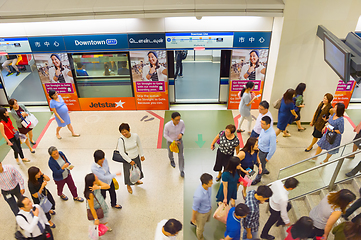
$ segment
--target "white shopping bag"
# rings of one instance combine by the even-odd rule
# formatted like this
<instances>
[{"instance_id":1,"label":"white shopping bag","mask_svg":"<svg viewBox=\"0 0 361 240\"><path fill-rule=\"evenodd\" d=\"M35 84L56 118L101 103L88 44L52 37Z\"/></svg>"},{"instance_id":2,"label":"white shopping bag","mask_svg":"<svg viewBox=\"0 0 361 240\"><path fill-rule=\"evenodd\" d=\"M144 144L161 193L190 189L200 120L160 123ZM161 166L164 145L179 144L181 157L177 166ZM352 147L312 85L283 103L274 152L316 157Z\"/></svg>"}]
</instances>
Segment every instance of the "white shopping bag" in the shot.
<instances>
[{"instance_id":1,"label":"white shopping bag","mask_svg":"<svg viewBox=\"0 0 361 240\"><path fill-rule=\"evenodd\" d=\"M94 240L99 240L98 225L93 225L89 226L88 234L89 238L89 239Z\"/></svg>"},{"instance_id":2,"label":"white shopping bag","mask_svg":"<svg viewBox=\"0 0 361 240\"><path fill-rule=\"evenodd\" d=\"M19 133L19 136L21 143L25 143L25 142L27 138L27 136L25 134Z\"/></svg>"},{"instance_id":3,"label":"white shopping bag","mask_svg":"<svg viewBox=\"0 0 361 240\"><path fill-rule=\"evenodd\" d=\"M29 114L27 117L27 118L31 123L30 128L34 128L38 123L38 119L32 114Z\"/></svg>"},{"instance_id":4,"label":"white shopping bag","mask_svg":"<svg viewBox=\"0 0 361 240\"><path fill-rule=\"evenodd\" d=\"M141 173L139 168L138 168L136 164L132 165L134 166L131 166L130 173L130 182L134 184L138 181L140 180Z\"/></svg>"}]
</instances>

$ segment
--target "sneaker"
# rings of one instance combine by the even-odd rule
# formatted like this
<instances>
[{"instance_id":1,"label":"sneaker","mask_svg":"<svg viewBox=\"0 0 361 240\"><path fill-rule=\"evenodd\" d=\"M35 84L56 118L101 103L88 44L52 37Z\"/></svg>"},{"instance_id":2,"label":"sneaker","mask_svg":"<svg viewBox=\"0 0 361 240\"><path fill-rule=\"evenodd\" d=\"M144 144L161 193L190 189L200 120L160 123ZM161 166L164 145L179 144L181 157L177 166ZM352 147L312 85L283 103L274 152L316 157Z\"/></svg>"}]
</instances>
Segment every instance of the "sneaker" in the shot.
<instances>
[{"instance_id":1,"label":"sneaker","mask_svg":"<svg viewBox=\"0 0 361 240\"><path fill-rule=\"evenodd\" d=\"M9 76L13 74L13 72L10 72L5 76Z\"/></svg>"},{"instance_id":2,"label":"sneaker","mask_svg":"<svg viewBox=\"0 0 361 240\"><path fill-rule=\"evenodd\" d=\"M184 171L181 171L180 175L183 179L184 177Z\"/></svg>"},{"instance_id":3,"label":"sneaker","mask_svg":"<svg viewBox=\"0 0 361 240\"><path fill-rule=\"evenodd\" d=\"M255 185L259 183L261 181L257 179L256 179L252 181L251 185Z\"/></svg>"},{"instance_id":4,"label":"sneaker","mask_svg":"<svg viewBox=\"0 0 361 240\"><path fill-rule=\"evenodd\" d=\"M20 72L18 72L17 71L16 76L20 75Z\"/></svg>"},{"instance_id":5,"label":"sneaker","mask_svg":"<svg viewBox=\"0 0 361 240\"><path fill-rule=\"evenodd\" d=\"M173 168L175 168L175 163L176 162L172 161L170 163Z\"/></svg>"}]
</instances>

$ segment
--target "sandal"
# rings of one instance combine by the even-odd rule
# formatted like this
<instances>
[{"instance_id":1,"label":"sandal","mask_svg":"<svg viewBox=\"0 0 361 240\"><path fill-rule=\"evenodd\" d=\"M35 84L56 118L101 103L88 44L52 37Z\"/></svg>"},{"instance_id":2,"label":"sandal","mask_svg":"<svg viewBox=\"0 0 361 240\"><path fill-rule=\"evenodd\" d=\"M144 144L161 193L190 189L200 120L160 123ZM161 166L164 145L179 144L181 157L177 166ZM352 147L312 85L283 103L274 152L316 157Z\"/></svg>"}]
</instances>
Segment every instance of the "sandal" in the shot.
<instances>
[{"instance_id":1,"label":"sandal","mask_svg":"<svg viewBox=\"0 0 361 240\"><path fill-rule=\"evenodd\" d=\"M29 142L33 145L37 144L36 143L36 140L35 142L31 141Z\"/></svg>"},{"instance_id":2,"label":"sandal","mask_svg":"<svg viewBox=\"0 0 361 240\"><path fill-rule=\"evenodd\" d=\"M139 180L140 181L138 181L134 184L139 185L143 184L143 182Z\"/></svg>"},{"instance_id":3,"label":"sandal","mask_svg":"<svg viewBox=\"0 0 361 240\"><path fill-rule=\"evenodd\" d=\"M114 206L111 207L118 209L122 209L122 206L118 204Z\"/></svg>"},{"instance_id":4,"label":"sandal","mask_svg":"<svg viewBox=\"0 0 361 240\"><path fill-rule=\"evenodd\" d=\"M74 134L71 136L76 137L80 137L80 134Z\"/></svg>"},{"instance_id":5,"label":"sandal","mask_svg":"<svg viewBox=\"0 0 361 240\"><path fill-rule=\"evenodd\" d=\"M67 201L68 199L69 198L65 195L63 193L60 197L62 200Z\"/></svg>"},{"instance_id":6,"label":"sandal","mask_svg":"<svg viewBox=\"0 0 361 240\"><path fill-rule=\"evenodd\" d=\"M133 192L131 187L129 186L127 186L127 189L130 194L134 193Z\"/></svg>"},{"instance_id":7,"label":"sandal","mask_svg":"<svg viewBox=\"0 0 361 240\"><path fill-rule=\"evenodd\" d=\"M51 210L48 212L52 215L55 215L56 214L55 210ZM50 211L51 211L51 212L50 213Z\"/></svg>"},{"instance_id":8,"label":"sandal","mask_svg":"<svg viewBox=\"0 0 361 240\"><path fill-rule=\"evenodd\" d=\"M80 197L75 197L77 198L73 198L74 201L83 202L84 202L84 199Z\"/></svg>"},{"instance_id":9,"label":"sandal","mask_svg":"<svg viewBox=\"0 0 361 240\"><path fill-rule=\"evenodd\" d=\"M30 162L30 160L28 159L22 159L23 162Z\"/></svg>"},{"instance_id":10,"label":"sandal","mask_svg":"<svg viewBox=\"0 0 361 240\"><path fill-rule=\"evenodd\" d=\"M57 135L57 137L59 140L63 138L59 135Z\"/></svg>"}]
</instances>

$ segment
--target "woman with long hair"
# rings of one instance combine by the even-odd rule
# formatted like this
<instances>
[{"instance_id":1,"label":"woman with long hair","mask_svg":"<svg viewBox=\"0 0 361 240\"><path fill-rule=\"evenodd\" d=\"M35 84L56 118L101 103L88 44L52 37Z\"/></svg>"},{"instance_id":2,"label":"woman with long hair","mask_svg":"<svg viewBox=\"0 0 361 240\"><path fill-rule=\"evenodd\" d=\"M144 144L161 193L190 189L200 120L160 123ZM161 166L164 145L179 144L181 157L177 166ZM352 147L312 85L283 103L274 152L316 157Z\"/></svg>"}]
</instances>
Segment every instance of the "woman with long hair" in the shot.
<instances>
[{"instance_id":1,"label":"woman with long hair","mask_svg":"<svg viewBox=\"0 0 361 240\"><path fill-rule=\"evenodd\" d=\"M54 66L49 68L49 76L51 83L73 83L73 76L71 70L66 67L63 66L62 61L59 55L57 54L51 54L51 56L50 57Z\"/></svg>"},{"instance_id":2,"label":"woman with long hair","mask_svg":"<svg viewBox=\"0 0 361 240\"><path fill-rule=\"evenodd\" d=\"M331 103L333 99L333 95L329 93L326 93L323 98L323 99L318 106L315 112L312 120L310 124L310 126L314 126L314 130L312 134L313 138L311 143L305 150L305 152L308 152L312 150L313 146L323 135L322 130L327 122L329 117L332 112L332 107Z\"/></svg>"},{"instance_id":3,"label":"woman with long hair","mask_svg":"<svg viewBox=\"0 0 361 240\"><path fill-rule=\"evenodd\" d=\"M105 225L107 223L107 219L109 211L109 209L101 193L101 189L105 190L110 188L111 187L107 184L100 181L95 174L91 173L90 173L86 175L85 180L84 197L86 198L87 202L87 209L91 209L90 210L94 219L94 225L98 225L101 223ZM97 214L96 210L101 208L103 211L104 217L100 219L98 215ZM108 226L108 231L112 231L111 230Z\"/></svg>"},{"instance_id":4,"label":"woman with long hair","mask_svg":"<svg viewBox=\"0 0 361 240\"><path fill-rule=\"evenodd\" d=\"M292 136L290 134L286 132L286 128L288 125L292 117L292 114L296 119L298 116L295 111L295 106L293 102L293 98L295 94L295 90L293 89L288 89L284 94L282 99L280 108L278 112L278 121L277 125L276 136L278 136L282 131L284 137L288 137Z\"/></svg>"},{"instance_id":5,"label":"woman with long hair","mask_svg":"<svg viewBox=\"0 0 361 240\"><path fill-rule=\"evenodd\" d=\"M243 178L245 175L249 175L250 173L249 168L252 172L254 168L254 165L258 163L259 164L257 156L258 154L258 139L254 137L250 137L247 141L243 148L240 150L238 155L237 156L240 160L241 161L240 174ZM246 197L247 193L246 194L247 186L243 186L243 196Z\"/></svg>"},{"instance_id":6,"label":"woman with long hair","mask_svg":"<svg viewBox=\"0 0 361 240\"><path fill-rule=\"evenodd\" d=\"M39 194L46 196L48 200L52 203L52 206L50 211L45 213L51 228L55 228L55 224L51 221L51 215L55 215L55 202L53 197L49 190L46 187L47 183L51 180L48 176L41 172L39 168L34 166L33 166L28 169L28 187L32 197L34 204L40 204L40 198Z\"/></svg>"},{"instance_id":7,"label":"woman with long hair","mask_svg":"<svg viewBox=\"0 0 361 240\"><path fill-rule=\"evenodd\" d=\"M264 80L266 69L261 63L260 65L259 56L259 52L256 50L251 50L249 54L249 63L243 65L241 70L240 77L241 80Z\"/></svg>"},{"instance_id":8,"label":"woman with long hair","mask_svg":"<svg viewBox=\"0 0 361 240\"><path fill-rule=\"evenodd\" d=\"M322 150L327 150L327 151L337 147L340 146L341 142L342 135L344 131L344 117L343 117L345 110L345 105L342 103L337 103L334 108L335 113L329 118L328 123L329 124L324 127L323 132L325 133L322 137L317 143L318 147L316 150L315 156L321 153ZM333 143L328 142L326 137L328 132L336 133L336 137ZM336 149L327 153L326 159L322 162L319 164L326 163L332 155L338 153L340 149Z\"/></svg>"},{"instance_id":9,"label":"woman with long hair","mask_svg":"<svg viewBox=\"0 0 361 240\"><path fill-rule=\"evenodd\" d=\"M17 129L18 127L19 132L27 136L25 143L28 147L31 153L35 153L35 149L34 151L30 144L34 145L37 143L33 140L33 135L32 128L25 128L22 124L23 119L27 117L30 113L27 109L23 104L18 104L17 100L12 98L8 102L10 107L11 113L13 117L16 121Z\"/></svg>"},{"instance_id":10,"label":"woman with long hair","mask_svg":"<svg viewBox=\"0 0 361 240\"><path fill-rule=\"evenodd\" d=\"M291 119L290 124L293 124L291 123L296 122L298 129L300 132L305 130L307 128L303 128L301 125L300 116L301 118L300 113L301 109L305 106L304 103L303 94L306 89L306 84L304 83L299 83L295 90L295 96L293 99L295 106L295 111L298 117L297 118L293 117Z\"/></svg>"},{"instance_id":11,"label":"woman with long hair","mask_svg":"<svg viewBox=\"0 0 361 240\"><path fill-rule=\"evenodd\" d=\"M235 205L235 201L237 198L237 186L240 175L239 176L238 170L240 170L241 166L241 162L239 158L235 156L233 156L230 160L223 173L222 174L222 183L220 187L216 196L217 203L218 202L222 202L225 204L229 204L234 207Z\"/></svg>"},{"instance_id":12,"label":"woman with long hair","mask_svg":"<svg viewBox=\"0 0 361 240\"><path fill-rule=\"evenodd\" d=\"M13 126L11 119L10 119L8 111L4 108L0 108L0 131L5 140L7 144L8 145L13 149L15 158L17 163L20 164L19 158L19 154L23 162L30 162L24 155L22 149L18 132Z\"/></svg>"},{"instance_id":13,"label":"woman with long hair","mask_svg":"<svg viewBox=\"0 0 361 240\"><path fill-rule=\"evenodd\" d=\"M150 64L143 67L142 80L145 81L166 81L167 79L167 69L159 63L158 56L158 54L154 51L149 51L147 55L148 57L149 63Z\"/></svg>"},{"instance_id":14,"label":"woman with long hair","mask_svg":"<svg viewBox=\"0 0 361 240\"><path fill-rule=\"evenodd\" d=\"M361 217L356 217L351 221L343 222L337 226L332 230L332 232L334 235L334 239L337 240L361 240Z\"/></svg>"},{"instance_id":15,"label":"woman with long hair","mask_svg":"<svg viewBox=\"0 0 361 240\"><path fill-rule=\"evenodd\" d=\"M245 119L247 119L248 123L248 134L251 135L251 126L252 122L251 107L252 103L259 97L256 96L252 98L251 93L254 87L254 83L250 81L249 81L239 94L239 96L241 100L239 104L239 110L241 117L239 120L238 128L237 132L243 132L246 130L242 130L241 127L244 120Z\"/></svg>"},{"instance_id":16,"label":"woman with long hair","mask_svg":"<svg viewBox=\"0 0 361 240\"><path fill-rule=\"evenodd\" d=\"M311 238L318 237L322 237L326 239L331 231L332 227L342 214L344 214L348 205L356 199L356 195L347 189L343 189L337 192L331 192L324 197L318 205L311 210L309 215L313 222L314 229L308 237Z\"/></svg>"},{"instance_id":17,"label":"woman with long hair","mask_svg":"<svg viewBox=\"0 0 361 240\"><path fill-rule=\"evenodd\" d=\"M287 230L288 235L287 236L284 240L304 240L308 239L308 237L309 233L313 231L313 221L310 217L306 216L304 216L297 220L295 224L291 225Z\"/></svg>"}]
</instances>

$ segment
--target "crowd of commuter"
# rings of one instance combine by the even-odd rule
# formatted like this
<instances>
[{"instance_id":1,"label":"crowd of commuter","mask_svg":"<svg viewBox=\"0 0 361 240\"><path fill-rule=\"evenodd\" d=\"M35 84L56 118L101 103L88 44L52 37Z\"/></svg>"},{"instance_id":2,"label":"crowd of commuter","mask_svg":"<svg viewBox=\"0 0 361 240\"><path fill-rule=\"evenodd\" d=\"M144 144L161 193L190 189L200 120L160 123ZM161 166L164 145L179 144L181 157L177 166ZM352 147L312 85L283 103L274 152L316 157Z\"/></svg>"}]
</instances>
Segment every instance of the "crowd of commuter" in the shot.
<instances>
[{"instance_id":1,"label":"crowd of commuter","mask_svg":"<svg viewBox=\"0 0 361 240\"><path fill-rule=\"evenodd\" d=\"M303 94L306 88L306 84L299 84L295 90L289 88L279 101L279 109L277 131L273 130L273 118L269 110L270 104L266 101L261 101L258 108L259 112L254 128L250 128L252 120L250 106L257 97L252 97L253 84L247 84L240 94L241 100L239 109L242 116L237 129L235 125L230 124L217 134L211 144L212 151L218 146L213 170L218 174L214 181L220 182L215 201L212 200L213 175L204 172L200 178L201 182L194 193L190 224L196 228L197 239L202 240L206 223L211 220L213 205L217 207L216 212L222 213L226 224L224 240L253 239L276 239L268 233L273 226L288 226L286 240L299 239L326 239L332 231L336 240L348 239L353 240L361 239L361 214L349 221L350 215L361 206L361 197L349 208L347 207L356 199L356 195L347 189L331 192L324 197L319 204L310 211L309 216L303 216L292 224L287 213L292 207L288 197L289 192L296 188L300 183L296 178L290 177L283 182L279 180L268 185L260 185L256 188L247 192L247 186L260 184L263 174L270 174L266 167L277 150L277 135L282 132L284 137L290 137L287 127L295 121L300 132L305 130L300 123L300 111L304 107ZM16 217L16 221L27 239L53 239L52 229L56 227L51 219L55 212L56 201L46 185L52 179L35 166L28 167L28 188L32 199L25 196L25 180L17 169L11 165L3 165L0 161L0 186L2 195ZM106 202L106 192L109 192L111 207L115 209L123 209L117 201L116 190L120 187L115 178L121 174L110 173L109 164L104 152L99 149L94 152L94 162L88 169L92 172L85 176L83 193L81 198L72 177L73 166L64 153L52 145L48 149L49 156L48 165L52 172L52 177L57 187L57 194L64 202L70 199L62 192L66 183L75 201L81 203L85 200L88 220L97 232L104 225L107 231L113 231L108 225L109 208ZM330 150L340 145L341 137L344 132L344 122L343 118L345 107L342 103L338 103L332 108L332 95L327 92L315 113L310 125L314 127L312 144L304 150L308 153L317 141L316 156L323 150ZM142 163L145 159L140 139L137 133L131 132L129 124L123 122L119 127L120 136L112 159L116 161L116 151L122 163L124 172L124 183L129 193L134 193L131 186L144 184L141 180L144 176L142 169ZM179 112L173 112L170 121L164 125L164 137L167 142L168 155L171 167L176 168L173 152L178 153L178 164L181 178L185 178L184 165L184 146L182 138L185 132L185 124ZM30 162L24 156L17 132L9 117L9 112L4 108L0 108L0 131L8 145L12 147L16 161L20 164L19 154L23 162ZM60 95L51 89L48 94L51 99L50 106L57 120L56 138L63 139L59 134L61 128L67 126L73 137L80 137L73 130L67 108ZM32 128L25 128L22 122L30 113L24 105L18 104L14 98L9 101L12 115L16 121L19 132L27 137L26 144L32 153L36 153L30 146L37 143L33 140ZM177 234L182 230L183 224L177 219L164 219L157 224L154 240L176 239ZM260 204L269 202L269 214L268 219L260 232ZM236 132L245 132L241 128L244 119L248 120L247 132L250 136L242 149ZM352 176L361 170L361 162L345 176ZM244 203L237 201L238 191L241 184ZM355 140L360 137L361 123L354 129L356 133ZM347 221L331 229L341 216ZM353 147L354 153L361 146L357 140ZM335 151L328 153L323 163L327 162ZM213 217L221 221L216 213ZM253 182L249 179L255 174Z\"/></svg>"}]
</instances>

